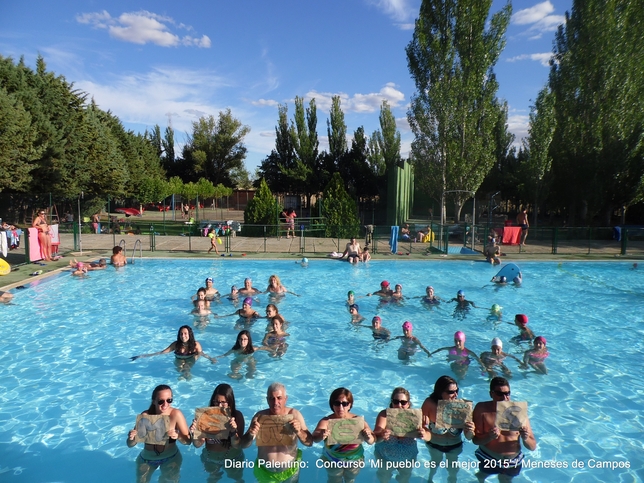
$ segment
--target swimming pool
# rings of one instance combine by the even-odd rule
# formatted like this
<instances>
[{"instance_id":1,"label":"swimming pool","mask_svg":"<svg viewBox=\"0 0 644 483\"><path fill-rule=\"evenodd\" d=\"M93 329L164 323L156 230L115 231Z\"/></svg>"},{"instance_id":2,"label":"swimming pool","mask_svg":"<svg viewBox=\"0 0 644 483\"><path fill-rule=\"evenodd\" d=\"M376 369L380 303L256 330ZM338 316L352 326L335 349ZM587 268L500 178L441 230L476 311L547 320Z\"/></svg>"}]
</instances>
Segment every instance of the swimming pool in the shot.
<instances>
[{"instance_id":1,"label":"swimming pool","mask_svg":"<svg viewBox=\"0 0 644 483\"><path fill-rule=\"evenodd\" d=\"M421 296L429 283L443 299L450 299L462 288L467 298L488 309L495 302L504 307L503 324L490 323L486 309L472 309L464 318L453 318L453 303L429 309L413 298L402 304L380 305L374 296L359 298L360 311L368 320L377 313L394 335L400 335L403 320L414 322L414 333L431 350L450 345L455 330L466 332L466 346L478 353L488 350L492 337L502 337L505 350L520 357L524 349L508 342L518 329L508 323L516 312L529 314L532 331L549 339L548 376L525 373L512 365L512 400L528 400L531 423L540 446L526 456L534 465L564 464L568 467L523 469L522 476L526 481L641 481L644 425L642 419L644 388L640 375L644 350L644 274L624 263L523 263L524 285L498 287L487 283L497 270L482 262L373 262L355 267L338 261L312 260L306 269L290 261L219 260L212 261L144 260L121 271L92 272L87 279L75 279L66 274L15 292L14 306L1 307L6 342L0 350L0 472L4 482L37 482L134 481L137 448L128 449L124 442L137 414L148 407L152 388L165 382L174 389L175 405L191 420L195 408L205 406L216 384L229 382L235 390L237 405L248 421L257 410L265 408L265 390L272 381L282 381L288 389L289 405L301 410L310 430L328 413L329 392L342 384L354 392L354 413L364 415L371 428L395 385L409 389L414 407L419 407L441 374L453 375L444 357L416 354L408 365L397 359L399 343L375 344L368 329L351 326L345 302L348 289L362 295L377 290L381 280L402 284L405 296ZM180 375L170 354L130 362L132 355L159 351L176 339L177 327L194 322L190 297L209 275L215 278L215 285L222 293L248 276L262 290L273 272L299 297L289 295L277 305L289 323L289 351L279 360L259 352L254 378L230 379L230 358L213 365L201 358L194 366L189 381ZM220 355L232 347L237 333L234 316L198 325L194 332L207 354ZM461 396L476 402L488 399L488 379L473 365L461 383ZM183 446L182 482L202 482L208 479L198 455L202 450ZM322 444L303 449L307 467L299 481L326 481L326 470L315 468ZM267 323L261 319L250 329L256 345L260 343ZM474 463L474 445L466 443L460 461ZM356 481L376 482L375 470L366 467ZM213 306L214 312L226 314L236 309L229 302ZM413 481L426 481L428 469L415 470ZM473 480L474 470L461 470L459 481ZM262 314L268 301L264 294L254 306ZM420 446L420 461L428 461L428 451ZM248 460L256 458L252 447L245 451ZM373 456L373 447L366 448L367 463ZM246 469L245 481L254 481L251 471ZM443 469L434 481L446 481Z\"/></svg>"}]
</instances>

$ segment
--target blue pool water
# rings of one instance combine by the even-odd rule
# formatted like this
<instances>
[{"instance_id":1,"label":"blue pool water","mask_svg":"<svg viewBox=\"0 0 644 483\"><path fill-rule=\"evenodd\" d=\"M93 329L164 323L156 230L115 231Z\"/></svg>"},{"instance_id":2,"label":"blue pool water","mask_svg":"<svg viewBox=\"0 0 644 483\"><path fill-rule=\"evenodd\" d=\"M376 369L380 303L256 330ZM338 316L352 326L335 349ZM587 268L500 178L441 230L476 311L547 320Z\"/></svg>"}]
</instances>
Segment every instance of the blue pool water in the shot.
<instances>
[{"instance_id":1,"label":"blue pool water","mask_svg":"<svg viewBox=\"0 0 644 483\"><path fill-rule=\"evenodd\" d=\"M473 309L463 318L454 318L452 303L429 309L413 298L401 304L380 305L375 297L359 297L360 313L369 320L377 313L394 335L402 335L401 322L412 320L415 334L431 351L452 344L452 334L459 329L467 334L466 346L477 353L488 350L492 337L502 337L505 351L520 356L526 348L509 342L518 330L509 323L516 312L528 314L532 331L549 339L548 376L522 371L509 362L515 376L511 380L513 400L527 400L532 427L539 444L527 457L535 465L559 465L568 467L523 469L523 481L546 482L643 481L644 385L641 378L644 349L644 273L624 263L523 263L524 285L499 287L487 283L498 270L482 262L375 262L355 267L338 261L312 260L306 269L291 261L226 260L210 261L144 260L119 272L113 269L91 273L87 279L74 279L66 273L15 293L14 305L0 307L5 343L0 346L0 481L15 482L134 482L136 456L141 448L127 449L124 440L138 413L147 408L153 387L166 382L174 389L175 406L191 421L195 408L205 406L215 385L225 381L234 387L238 406L248 421L256 411L265 407L265 390L273 380L287 385L290 405L301 410L310 430L329 412L328 396L337 386L346 386L355 394L354 410L373 427L377 413L386 407L392 388L403 385L411 392L413 407L420 407L439 375L454 375L441 353L430 359L420 352L406 365L397 360L398 341L375 345L368 329L351 326L345 304L348 289L362 295L376 290L383 279L402 284L406 297L420 296L430 283L442 299L451 299L460 288L482 309ZM222 293L249 276L261 290L274 272L286 286L301 297L289 295L277 305L289 323L289 350L280 360L258 352L254 378L230 379L230 359L222 359L216 364L198 359L188 380L177 371L172 354L130 361L132 355L160 351L175 340L179 325L195 323L190 297L209 275ZM237 333L234 316L196 324L195 335L209 355L222 354L232 347ZM488 399L488 381L473 364L461 384L461 396L476 402ZM199 458L202 450L183 446L182 482L205 482L208 477ZM309 468L302 471L301 482L326 481L326 471L315 467L322 445L303 449ZM487 320L489 307L496 302L504 307L501 325ZM251 329L255 345L261 343L267 321L259 320ZM228 301L213 305L213 311L225 315L236 310ZM474 463L474 445L466 443L460 461ZM374 469L365 468L358 477L359 482L377 481ZM413 481L426 481L428 469L415 469ZM458 481L473 481L474 470L461 470ZM268 300L265 294L253 305L262 315ZM420 445L420 463L428 461L428 451ZM257 452L251 447L245 457L253 461ZM435 481L445 481L446 473L440 469ZM366 447L367 464L373 456L373 448ZM245 481L254 481L251 471L246 469Z\"/></svg>"}]
</instances>

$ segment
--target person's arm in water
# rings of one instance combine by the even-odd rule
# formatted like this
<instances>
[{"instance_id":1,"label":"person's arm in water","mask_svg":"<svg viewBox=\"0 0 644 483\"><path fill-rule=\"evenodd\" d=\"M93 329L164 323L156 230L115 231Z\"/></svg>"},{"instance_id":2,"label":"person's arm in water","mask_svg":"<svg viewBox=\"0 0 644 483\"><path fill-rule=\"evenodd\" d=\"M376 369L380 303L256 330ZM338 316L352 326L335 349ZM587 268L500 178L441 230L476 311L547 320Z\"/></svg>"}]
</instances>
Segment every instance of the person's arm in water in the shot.
<instances>
[{"instance_id":1,"label":"person's arm in water","mask_svg":"<svg viewBox=\"0 0 644 483\"><path fill-rule=\"evenodd\" d=\"M145 358L169 353L174 351L176 346L176 341L169 346L165 349L159 352L149 354L145 354L134 356L130 358L133 361L139 358Z\"/></svg>"},{"instance_id":2,"label":"person's arm in water","mask_svg":"<svg viewBox=\"0 0 644 483\"><path fill-rule=\"evenodd\" d=\"M414 340L427 355L429 357L431 357L432 354L428 351L418 338L414 336Z\"/></svg>"}]
</instances>

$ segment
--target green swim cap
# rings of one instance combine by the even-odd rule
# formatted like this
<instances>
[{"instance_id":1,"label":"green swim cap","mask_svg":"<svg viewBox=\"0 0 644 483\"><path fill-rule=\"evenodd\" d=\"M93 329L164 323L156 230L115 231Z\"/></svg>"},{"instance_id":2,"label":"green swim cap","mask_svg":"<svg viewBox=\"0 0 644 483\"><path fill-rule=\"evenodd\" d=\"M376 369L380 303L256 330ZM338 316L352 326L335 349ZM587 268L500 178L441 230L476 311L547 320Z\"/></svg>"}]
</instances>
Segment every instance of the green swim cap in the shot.
<instances>
[{"instance_id":1,"label":"green swim cap","mask_svg":"<svg viewBox=\"0 0 644 483\"><path fill-rule=\"evenodd\" d=\"M496 312L498 312L504 308L497 304L493 304L491 308L491 311Z\"/></svg>"}]
</instances>

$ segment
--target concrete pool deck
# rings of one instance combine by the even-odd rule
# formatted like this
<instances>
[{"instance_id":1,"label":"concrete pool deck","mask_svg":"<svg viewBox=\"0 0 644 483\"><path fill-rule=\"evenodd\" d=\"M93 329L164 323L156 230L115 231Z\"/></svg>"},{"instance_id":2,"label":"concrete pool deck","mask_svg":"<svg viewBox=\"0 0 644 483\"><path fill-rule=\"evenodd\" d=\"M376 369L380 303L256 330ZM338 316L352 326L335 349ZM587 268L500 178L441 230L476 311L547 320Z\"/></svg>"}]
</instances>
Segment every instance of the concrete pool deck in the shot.
<instances>
[{"instance_id":1,"label":"concrete pool deck","mask_svg":"<svg viewBox=\"0 0 644 483\"><path fill-rule=\"evenodd\" d=\"M114 241L126 240L126 257L131 260L135 241L140 238L142 250L141 256L145 258L217 259L216 253L207 254L211 241L204 237L157 236L155 241L156 251L150 251L150 237L146 235L135 236L121 235L117 236L88 234L82 236L82 252L73 250L73 235L61 234L60 253L64 255L60 260L49 262L43 265L37 263L25 263L24 249L10 252L5 260L16 270L0 278L0 290L7 290L68 268L70 260L94 261L102 257L109 258ZM291 259L295 261L305 256L310 259L329 259L328 254L332 252L343 252L346 239L307 237L304 241L300 238L259 238L238 236L229 238L231 258L227 253L225 259ZM506 256L502 258L503 263L526 261L644 261L644 242L633 242L628 255L621 257L619 241L596 241L558 246L557 254L553 254L550 243L535 242L524 247L505 245L501 247ZM426 261L451 260L484 261L483 255L468 255L428 253L429 244L400 242L397 254L391 254L386 240L377 240L375 244L376 252L371 254L374 260L393 260ZM41 269L43 274L36 276L29 275ZM218 246L223 254L223 244ZM139 257L138 249L134 259Z\"/></svg>"}]
</instances>

